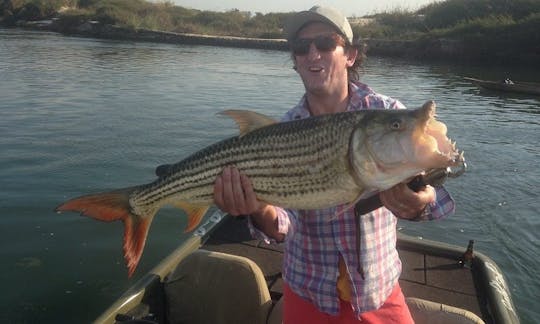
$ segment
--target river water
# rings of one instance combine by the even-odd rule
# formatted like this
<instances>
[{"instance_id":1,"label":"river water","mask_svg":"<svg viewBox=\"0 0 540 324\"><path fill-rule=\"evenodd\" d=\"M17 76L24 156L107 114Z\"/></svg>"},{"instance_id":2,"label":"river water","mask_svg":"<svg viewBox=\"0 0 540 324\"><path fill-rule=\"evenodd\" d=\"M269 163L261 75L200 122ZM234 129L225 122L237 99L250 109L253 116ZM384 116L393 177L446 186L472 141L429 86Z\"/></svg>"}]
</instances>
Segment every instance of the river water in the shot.
<instances>
[{"instance_id":1,"label":"river water","mask_svg":"<svg viewBox=\"0 0 540 324\"><path fill-rule=\"evenodd\" d=\"M154 221L143 257L134 277L128 280L121 251L122 223L100 223L71 213L57 214L52 210L64 200L79 195L153 181L155 165L178 161L193 152L222 138L236 134L234 122L215 114L224 109L250 109L278 118L299 100L303 90L287 53L272 51L99 40L62 36L52 33L0 29L0 281L5 284L0 299L0 321L16 323L84 323L96 318L111 302L187 237L183 231L186 221L181 211L163 209ZM522 323L539 323L540 315L536 302L540 293L539 188L540 98L484 92L462 79L465 75L496 79L508 77L518 80L534 80L538 71L504 67L466 67L378 58L368 59L361 79L379 92L398 98L409 107L417 107L430 98L437 101L439 118L449 126L449 134L465 152L469 168L464 176L447 182L447 186L457 202L457 213L446 220L418 224L400 222L400 230L408 234L464 246L470 238L476 241L475 248L493 258L504 272Z\"/></svg>"}]
</instances>

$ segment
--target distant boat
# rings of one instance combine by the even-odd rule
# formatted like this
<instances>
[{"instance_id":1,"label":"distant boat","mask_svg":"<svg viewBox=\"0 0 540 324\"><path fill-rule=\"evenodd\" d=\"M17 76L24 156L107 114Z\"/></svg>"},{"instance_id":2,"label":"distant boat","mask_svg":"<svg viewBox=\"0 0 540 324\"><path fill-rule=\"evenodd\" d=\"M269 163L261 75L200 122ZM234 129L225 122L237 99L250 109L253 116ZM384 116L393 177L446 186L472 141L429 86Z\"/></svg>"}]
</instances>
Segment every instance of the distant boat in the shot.
<instances>
[{"instance_id":1,"label":"distant boat","mask_svg":"<svg viewBox=\"0 0 540 324\"><path fill-rule=\"evenodd\" d=\"M540 97L540 83L513 81L508 79L500 81L493 81L477 79L475 78L466 77L463 79L470 81L475 84L483 88L491 90L509 92L527 94L535 95Z\"/></svg>"}]
</instances>

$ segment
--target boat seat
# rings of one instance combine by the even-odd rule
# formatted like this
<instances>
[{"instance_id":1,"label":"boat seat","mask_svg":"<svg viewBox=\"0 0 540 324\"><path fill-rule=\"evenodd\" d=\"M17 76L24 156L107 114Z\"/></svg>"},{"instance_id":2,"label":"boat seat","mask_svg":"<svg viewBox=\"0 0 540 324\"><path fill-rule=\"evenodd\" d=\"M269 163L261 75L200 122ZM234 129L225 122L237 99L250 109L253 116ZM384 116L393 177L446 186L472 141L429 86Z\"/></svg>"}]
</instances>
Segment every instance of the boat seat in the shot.
<instances>
[{"instance_id":1,"label":"boat seat","mask_svg":"<svg viewBox=\"0 0 540 324\"><path fill-rule=\"evenodd\" d=\"M421 299L412 297L410 298L406 298L412 316L416 324L485 324L485 322L472 312L462 309ZM269 316L267 324L282 324L282 316L283 298L280 298L272 309Z\"/></svg>"},{"instance_id":2,"label":"boat seat","mask_svg":"<svg viewBox=\"0 0 540 324\"><path fill-rule=\"evenodd\" d=\"M282 296L275 304L272 308L268 317L267 324L281 324L282 322L283 302L284 298Z\"/></svg>"},{"instance_id":3,"label":"boat seat","mask_svg":"<svg viewBox=\"0 0 540 324\"><path fill-rule=\"evenodd\" d=\"M272 306L272 302L263 273L259 267L248 258L216 252L199 249L182 260L166 279L164 284L166 303L167 318L169 323L198 324L235 324L242 323L265 324Z\"/></svg>"},{"instance_id":4,"label":"boat seat","mask_svg":"<svg viewBox=\"0 0 540 324\"><path fill-rule=\"evenodd\" d=\"M467 310L439 303L418 298L408 297L406 301L412 316L416 324L486 324L483 320L475 314Z\"/></svg>"},{"instance_id":5,"label":"boat seat","mask_svg":"<svg viewBox=\"0 0 540 324\"><path fill-rule=\"evenodd\" d=\"M472 312L462 309L421 299L412 297L410 298L406 298L412 316L416 324L485 324L485 322ZM282 324L282 316L283 298L280 298L272 309L269 316L267 324Z\"/></svg>"}]
</instances>

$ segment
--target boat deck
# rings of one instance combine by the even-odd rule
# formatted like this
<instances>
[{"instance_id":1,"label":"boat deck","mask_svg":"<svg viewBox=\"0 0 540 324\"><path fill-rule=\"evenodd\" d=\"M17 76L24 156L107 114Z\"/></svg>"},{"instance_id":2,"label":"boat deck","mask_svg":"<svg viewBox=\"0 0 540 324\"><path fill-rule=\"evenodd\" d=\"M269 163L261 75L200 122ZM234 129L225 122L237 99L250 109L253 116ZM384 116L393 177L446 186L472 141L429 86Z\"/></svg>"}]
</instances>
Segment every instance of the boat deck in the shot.
<instances>
[{"instance_id":1,"label":"boat deck","mask_svg":"<svg viewBox=\"0 0 540 324\"><path fill-rule=\"evenodd\" d=\"M442 254L433 256L433 250L428 254L420 251L405 239L399 239L398 244L398 250L403 264L403 268L400 283L405 296L425 299L469 310L482 318L482 309L485 302L477 294L477 289L474 283L472 270L459 266L457 255L464 252L465 248L461 251L446 255ZM283 246L279 244L269 244L251 238L246 224L246 220L241 217L229 217L216 227L202 247L204 249L247 257L257 263L263 272L267 281L271 296L274 301L280 298L282 294L281 266L282 262Z\"/></svg>"}]
</instances>

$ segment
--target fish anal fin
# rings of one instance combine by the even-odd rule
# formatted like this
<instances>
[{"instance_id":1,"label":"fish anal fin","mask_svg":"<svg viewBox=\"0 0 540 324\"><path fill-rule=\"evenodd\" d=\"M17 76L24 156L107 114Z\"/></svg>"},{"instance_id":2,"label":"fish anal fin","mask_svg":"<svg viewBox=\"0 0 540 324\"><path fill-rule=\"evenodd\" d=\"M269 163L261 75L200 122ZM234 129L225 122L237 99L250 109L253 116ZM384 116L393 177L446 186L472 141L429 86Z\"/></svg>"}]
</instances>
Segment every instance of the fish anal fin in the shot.
<instances>
[{"instance_id":1,"label":"fish anal fin","mask_svg":"<svg viewBox=\"0 0 540 324\"><path fill-rule=\"evenodd\" d=\"M238 126L240 131L240 136L243 136L248 133L254 130L270 125L277 123L278 122L274 119L265 115L251 111L245 110L226 110L220 113L223 115L226 115L234 120Z\"/></svg>"},{"instance_id":2,"label":"fish anal fin","mask_svg":"<svg viewBox=\"0 0 540 324\"><path fill-rule=\"evenodd\" d=\"M145 244L149 228L153 218L153 216L149 218L133 217L129 217L124 220L124 239L123 246L124 256L128 270L128 277L132 276L140 260Z\"/></svg>"},{"instance_id":3,"label":"fish anal fin","mask_svg":"<svg viewBox=\"0 0 540 324\"><path fill-rule=\"evenodd\" d=\"M195 229L200 223L203 217L206 213L210 206L205 205L205 206L193 204L186 202L175 202L173 205L178 208L182 209L187 213L188 217L188 222L184 232L189 232Z\"/></svg>"}]
</instances>

